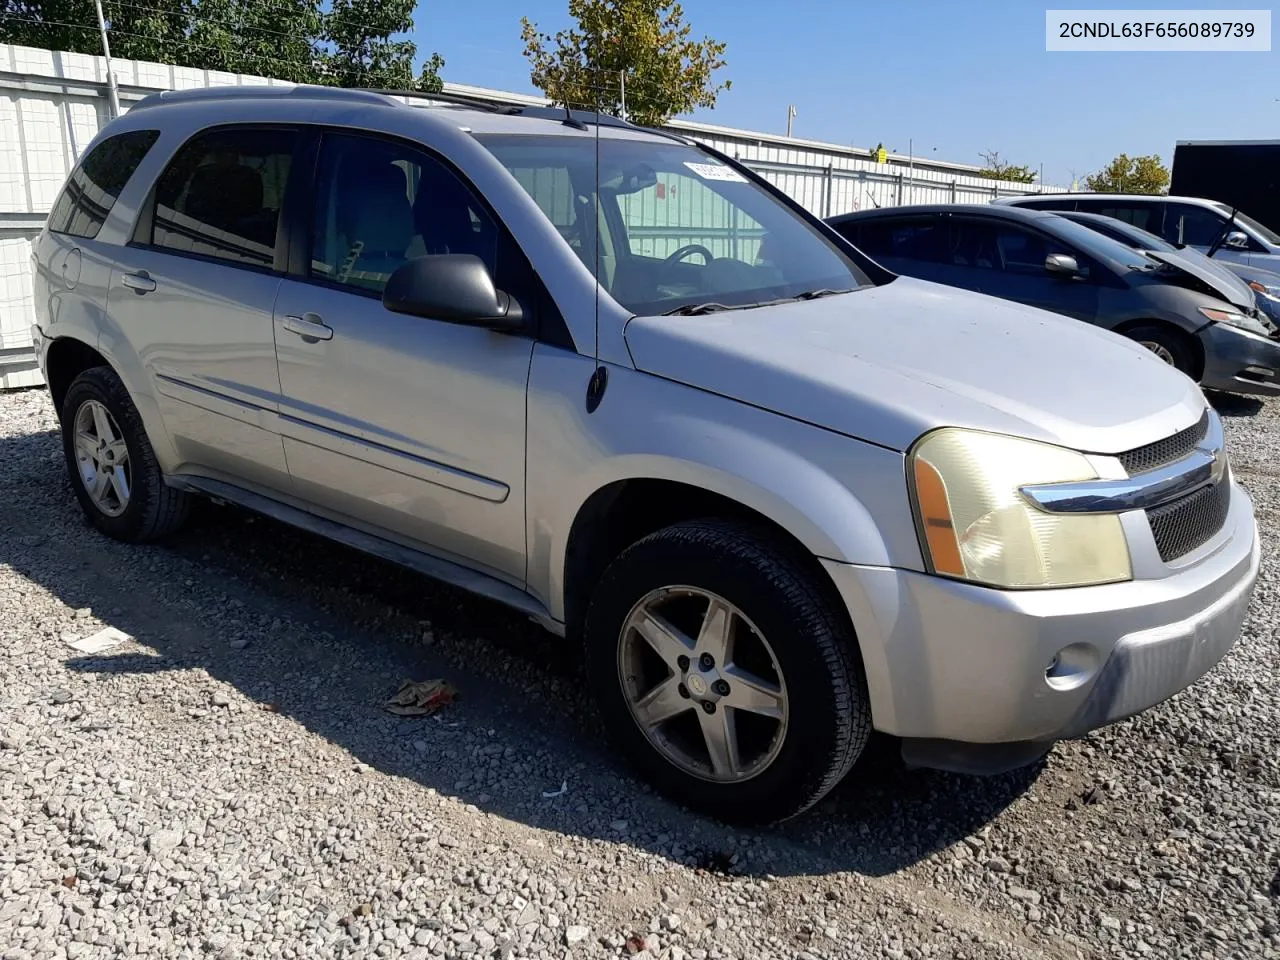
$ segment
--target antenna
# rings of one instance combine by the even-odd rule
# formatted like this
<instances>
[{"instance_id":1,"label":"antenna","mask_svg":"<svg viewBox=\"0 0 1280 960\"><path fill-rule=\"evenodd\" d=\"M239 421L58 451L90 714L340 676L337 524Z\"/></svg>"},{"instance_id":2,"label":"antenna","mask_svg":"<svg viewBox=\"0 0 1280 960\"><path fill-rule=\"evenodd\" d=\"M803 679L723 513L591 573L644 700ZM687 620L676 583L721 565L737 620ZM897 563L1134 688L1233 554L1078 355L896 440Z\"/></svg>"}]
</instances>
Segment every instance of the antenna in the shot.
<instances>
[{"instance_id":1,"label":"antenna","mask_svg":"<svg viewBox=\"0 0 1280 960\"><path fill-rule=\"evenodd\" d=\"M600 96L598 85L593 97L594 113L594 180L591 213L594 219L589 233L594 239L594 324L593 371L587 384L586 407L588 414L592 413L598 408L607 386L607 370L600 362L600 295L601 279L600 268L601 250L600 220L601 216L600 135ZM571 117L566 103L567 124L576 125L585 130L585 126Z\"/></svg>"},{"instance_id":2,"label":"antenna","mask_svg":"<svg viewBox=\"0 0 1280 960\"><path fill-rule=\"evenodd\" d=\"M566 95L564 105L565 116L562 122L566 126L585 131L588 129L585 124L573 117L569 104L568 98ZM598 173L598 163L597 165L597 175ZM598 136L598 128L597 130L597 138Z\"/></svg>"}]
</instances>

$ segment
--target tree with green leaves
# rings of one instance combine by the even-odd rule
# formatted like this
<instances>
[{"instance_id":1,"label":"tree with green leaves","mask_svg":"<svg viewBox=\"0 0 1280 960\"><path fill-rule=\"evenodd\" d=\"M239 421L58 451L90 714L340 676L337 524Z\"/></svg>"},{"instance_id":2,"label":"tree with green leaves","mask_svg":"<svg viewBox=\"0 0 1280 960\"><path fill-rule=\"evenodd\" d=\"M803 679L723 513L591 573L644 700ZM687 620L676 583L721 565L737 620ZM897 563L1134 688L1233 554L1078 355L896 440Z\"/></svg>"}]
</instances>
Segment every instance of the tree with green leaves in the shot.
<instances>
[{"instance_id":1,"label":"tree with green leaves","mask_svg":"<svg viewBox=\"0 0 1280 960\"><path fill-rule=\"evenodd\" d=\"M315 39L321 30L323 17L317 0L200 0L193 6L188 29L174 41L180 52L171 55L172 61L202 68L268 76L297 83L317 83ZM119 0L104 0L111 22L112 49L115 54L116 10Z\"/></svg>"},{"instance_id":2,"label":"tree with green leaves","mask_svg":"<svg viewBox=\"0 0 1280 960\"><path fill-rule=\"evenodd\" d=\"M102 52L94 0L0 0L0 42L71 52L98 54ZM104 7L113 27L111 38L113 55L125 58L173 62L174 43L184 37L190 18L191 4L186 0L167 0L153 7L134 2L111 9L110 0L106 0Z\"/></svg>"},{"instance_id":3,"label":"tree with green leaves","mask_svg":"<svg viewBox=\"0 0 1280 960\"><path fill-rule=\"evenodd\" d=\"M317 0L102 0L113 56L199 68L265 76L300 83L436 91L442 86L438 74L444 60L434 53L415 77L416 45L402 36L413 29L414 0L335 0L326 12ZM0 41L71 52L101 54L101 44L93 0L0 0Z\"/></svg>"},{"instance_id":4,"label":"tree with green leaves","mask_svg":"<svg viewBox=\"0 0 1280 960\"><path fill-rule=\"evenodd\" d=\"M1090 192L1140 194L1162 194L1166 192L1170 183L1170 173L1157 155L1131 157L1122 153L1101 170L1086 177L1086 187Z\"/></svg>"},{"instance_id":5,"label":"tree with green leaves","mask_svg":"<svg viewBox=\"0 0 1280 960\"><path fill-rule=\"evenodd\" d=\"M414 75L415 44L409 40L392 40L393 36L412 31L415 0L333 0L329 14L325 17L324 38L333 50L324 57L327 84L349 87L375 87L436 92L443 87L438 75L444 61L437 52L427 60L418 76Z\"/></svg>"},{"instance_id":6,"label":"tree with green leaves","mask_svg":"<svg viewBox=\"0 0 1280 960\"><path fill-rule=\"evenodd\" d=\"M625 107L628 118L643 125L655 125L699 107L714 107L719 93L730 88L730 81L716 82L715 73L724 67L725 44L705 37L695 41L680 4L671 0L569 0L568 11L577 26L551 34L544 33L526 18L522 18L522 36L531 66L531 81L556 103L620 115L623 107L623 77L625 73Z\"/></svg>"},{"instance_id":7,"label":"tree with green leaves","mask_svg":"<svg viewBox=\"0 0 1280 960\"><path fill-rule=\"evenodd\" d=\"M1037 179L1037 174L1029 166L1013 164L1002 160L997 151L987 150L979 154L984 165L978 175L982 177L1009 182L1032 183Z\"/></svg>"}]
</instances>

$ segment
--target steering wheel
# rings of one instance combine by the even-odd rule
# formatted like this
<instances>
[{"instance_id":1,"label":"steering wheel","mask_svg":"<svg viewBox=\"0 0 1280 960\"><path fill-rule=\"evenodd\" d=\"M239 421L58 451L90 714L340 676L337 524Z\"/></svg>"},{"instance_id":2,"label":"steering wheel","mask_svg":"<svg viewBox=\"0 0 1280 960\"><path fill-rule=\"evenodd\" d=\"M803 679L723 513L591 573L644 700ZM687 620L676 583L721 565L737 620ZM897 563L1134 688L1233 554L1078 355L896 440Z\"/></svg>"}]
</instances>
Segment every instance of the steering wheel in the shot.
<instances>
[{"instance_id":1,"label":"steering wheel","mask_svg":"<svg viewBox=\"0 0 1280 960\"><path fill-rule=\"evenodd\" d=\"M673 264L682 260L686 257L693 253L701 253L706 263L710 263L714 258L713 254L704 246L700 244L692 243L680 247L665 259L664 264Z\"/></svg>"}]
</instances>

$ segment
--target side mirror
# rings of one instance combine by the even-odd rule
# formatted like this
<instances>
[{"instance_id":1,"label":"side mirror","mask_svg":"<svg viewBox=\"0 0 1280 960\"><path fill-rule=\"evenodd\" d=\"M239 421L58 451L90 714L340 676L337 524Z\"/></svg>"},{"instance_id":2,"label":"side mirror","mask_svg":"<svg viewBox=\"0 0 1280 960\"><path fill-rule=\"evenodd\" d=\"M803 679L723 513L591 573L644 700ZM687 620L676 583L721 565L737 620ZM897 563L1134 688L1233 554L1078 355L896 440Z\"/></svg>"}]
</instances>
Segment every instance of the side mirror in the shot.
<instances>
[{"instance_id":1,"label":"side mirror","mask_svg":"<svg viewBox=\"0 0 1280 960\"><path fill-rule=\"evenodd\" d=\"M1227 235L1223 242L1223 246L1235 249L1248 249L1249 245L1248 235L1241 231L1231 231Z\"/></svg>"},{"instance_id":2,"label":"side mirror","mask_svg":"<svg viewBox=\"0 0 1280 960\"><path fill-rule=\"evenodd\" d=\"M1065 277L1073 277L1079 274L1078 263L1074 257L1062 254L1052 254L1046 257L1044 267L1047 272L1053 275Z\"/></svg>"},{"instance_id":3,"label":"side mirror","mask_svg":"<svg viewBox=\"0 0 1280 960\"><path fill-rule=\"evenodd\" d=\"M518 303L508 295L496 289L487 267L479 257L469 254L424 255L408 261L392 272L383 293L383 304L389 311L448 322L482 327L499 331L514 331L523 327L523 316Z\"/></svg>"}]
</instances>

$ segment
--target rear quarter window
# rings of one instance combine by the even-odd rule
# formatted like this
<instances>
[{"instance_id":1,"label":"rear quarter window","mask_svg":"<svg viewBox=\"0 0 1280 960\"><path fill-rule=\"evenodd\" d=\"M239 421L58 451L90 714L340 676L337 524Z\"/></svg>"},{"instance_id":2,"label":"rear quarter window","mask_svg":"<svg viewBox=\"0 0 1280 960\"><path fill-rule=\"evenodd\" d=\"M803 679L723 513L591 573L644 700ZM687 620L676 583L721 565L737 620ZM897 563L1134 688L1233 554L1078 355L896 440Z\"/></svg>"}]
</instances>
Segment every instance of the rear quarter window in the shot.
<instances>
[{"instance_id":1,"label":"rear quarter window","mask_svg":"<svg viewBox=\"0 0 1280 960\"><path fill-rule=\"evenodd\" d=\"M48 226L51 231L88 239L95 238L121 192L160 135L158 130L142 130L123 133L107 138L93 148L74 169L48 218Z\"/></svg>"}]
</instances>

